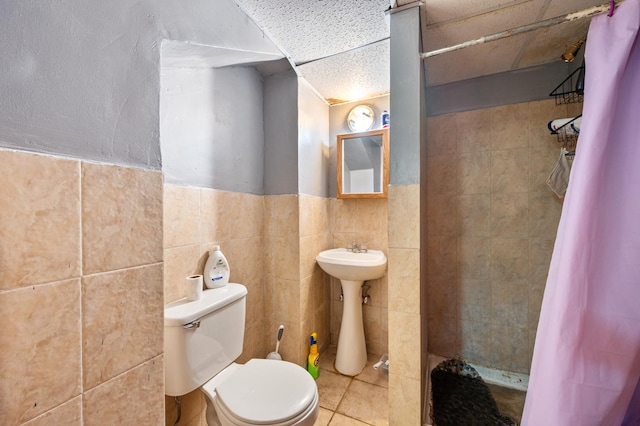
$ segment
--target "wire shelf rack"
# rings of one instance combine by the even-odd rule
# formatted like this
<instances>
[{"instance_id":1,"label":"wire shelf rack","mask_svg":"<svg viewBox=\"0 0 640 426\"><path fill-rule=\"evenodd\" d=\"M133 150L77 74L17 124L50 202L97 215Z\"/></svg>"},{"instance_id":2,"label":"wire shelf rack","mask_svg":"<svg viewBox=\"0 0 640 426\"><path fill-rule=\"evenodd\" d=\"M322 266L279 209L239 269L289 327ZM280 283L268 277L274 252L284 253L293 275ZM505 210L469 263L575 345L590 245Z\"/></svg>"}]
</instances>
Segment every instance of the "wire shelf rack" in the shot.
<instances>
[{"instance_id":1,"label":"wire shelf rack","mask_svg":"<svg viewBox=\"0 0 640 426\"><path fill-rule=\"evenodd\" d=\"M585 66L584 63L573 72L548 95L554 97L556 105L579 103L583 103Z\"/></svg>"}]
</instances>

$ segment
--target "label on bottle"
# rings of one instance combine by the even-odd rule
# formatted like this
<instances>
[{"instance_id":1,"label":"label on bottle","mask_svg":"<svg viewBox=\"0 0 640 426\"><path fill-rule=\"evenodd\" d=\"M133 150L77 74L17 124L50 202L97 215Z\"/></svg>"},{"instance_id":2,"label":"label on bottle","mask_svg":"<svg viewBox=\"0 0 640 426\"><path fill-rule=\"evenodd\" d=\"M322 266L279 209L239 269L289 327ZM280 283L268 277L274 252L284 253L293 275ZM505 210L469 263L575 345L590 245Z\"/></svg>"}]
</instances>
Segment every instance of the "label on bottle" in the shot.
<instances>
[{"instance_id":1,"label":"label on bottle","mask_svg":"<svg viewBox=\"0 0 640 426\"><path fill-rule=\"evenodd\" d=\"M383 112L381 117L382 125L383 128L388 128L390 125L390 115L387 111Z\"/></svg>"}]
</instances>

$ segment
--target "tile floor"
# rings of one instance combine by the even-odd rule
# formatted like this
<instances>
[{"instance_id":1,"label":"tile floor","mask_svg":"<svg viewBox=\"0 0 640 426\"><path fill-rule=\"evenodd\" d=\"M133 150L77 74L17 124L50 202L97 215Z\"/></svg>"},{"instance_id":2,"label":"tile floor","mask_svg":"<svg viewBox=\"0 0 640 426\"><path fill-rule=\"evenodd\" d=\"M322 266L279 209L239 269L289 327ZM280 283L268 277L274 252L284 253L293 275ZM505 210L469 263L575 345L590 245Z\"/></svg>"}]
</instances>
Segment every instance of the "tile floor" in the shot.
<instances>
[{"instance_id":1,"label":"tile floor","mask_svg":"<svg viewBox=\"0 0 640 426\"><path fill-rule=\"evenodd\" d=\"M317 380L320 400L320 411L316 426L364 426L369 425L380 426L389 424L388 405L388 374L381 369L375 371L372 366L381 358L377 355L369 355L367 364L362 372L358 376L352 377L342 375L333 368L335 359L336 349L333 345L320 357L320 374Z\"/></svg>"}]
</instances>

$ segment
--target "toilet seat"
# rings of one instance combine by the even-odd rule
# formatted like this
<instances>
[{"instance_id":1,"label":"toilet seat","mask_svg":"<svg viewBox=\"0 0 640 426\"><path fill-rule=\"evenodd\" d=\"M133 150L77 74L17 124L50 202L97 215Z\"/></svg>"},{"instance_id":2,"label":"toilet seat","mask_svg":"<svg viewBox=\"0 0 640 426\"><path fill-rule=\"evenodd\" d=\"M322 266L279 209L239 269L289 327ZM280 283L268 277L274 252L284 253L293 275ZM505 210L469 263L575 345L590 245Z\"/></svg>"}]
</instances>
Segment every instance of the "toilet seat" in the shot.
<instances>
[{"instance_id":1,"label":"toilet seat","mask_svg":"<svg viewBox=\"0 0 640 426\"><path fill-rule=\"evenodd\" d=\"M244 426L254 426L258 425L271 426L314 425L317 418L318 402L318 395L316 394L310 406L303 412L294 417L283 422L278 422L274 423L270 422L260 423L249 423L231 413L219 403L219 399L215 398L213 404L219 419L224 419L223 425Z\"/></svg>"},{"instance_id":2,"label":"toilet seat","mask_svg":"<svg viewBox=\"0 0 640 426\"><path fill-rule=\"evenodd\" d=\"M317 387L314 380L304 369L297 365L286 361L282 361L259 359L252 359L242 366L238 366L233 373L229 374L222 383L218 382L213 389L209 389L208 383L202 388L208 393L213 394L211 399L219 417L224 418L230 423L236 425L289 425L296 424L311 415L317 416L318 396ZM308 424L313 424L314 419Z\"/></svg>"}]
</instances>

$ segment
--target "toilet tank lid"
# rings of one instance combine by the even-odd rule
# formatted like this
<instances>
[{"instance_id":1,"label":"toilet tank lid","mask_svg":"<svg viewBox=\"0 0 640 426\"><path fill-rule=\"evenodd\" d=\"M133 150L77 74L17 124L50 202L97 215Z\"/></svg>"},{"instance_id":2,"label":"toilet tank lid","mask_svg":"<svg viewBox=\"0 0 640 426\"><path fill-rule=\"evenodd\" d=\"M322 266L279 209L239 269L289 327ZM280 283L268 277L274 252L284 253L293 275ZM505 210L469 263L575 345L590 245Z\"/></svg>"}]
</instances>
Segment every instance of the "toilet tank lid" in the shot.
<instances>
[{"instance_id":1,"label":"toilet tank lid","mask_svg":"<svg viewBox=\"0 0 640 426\"><path fill-rule=\"evenodd\" d=\"M201 299L194 301L189 301L185 298L179 300L166 305L164 311L164 326L180 326L194 321L239 299L246 296L247 290L244 285L235 283L230 283L223 287L204 290Z\"/></svg>"}]
</instances>

